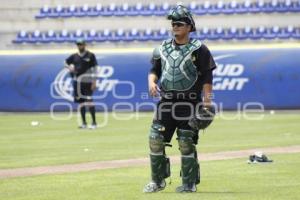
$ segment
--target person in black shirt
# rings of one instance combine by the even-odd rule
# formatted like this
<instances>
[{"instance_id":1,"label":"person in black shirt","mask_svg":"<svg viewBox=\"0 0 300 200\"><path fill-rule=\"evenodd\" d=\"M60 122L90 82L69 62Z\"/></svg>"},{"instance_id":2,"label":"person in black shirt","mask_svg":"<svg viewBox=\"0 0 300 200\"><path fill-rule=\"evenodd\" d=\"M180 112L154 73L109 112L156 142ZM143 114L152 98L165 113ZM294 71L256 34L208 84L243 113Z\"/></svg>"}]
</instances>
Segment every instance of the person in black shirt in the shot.
<instances>
[{"instance_id":1,"label":"person in black shirt","mask_svg":"<svg viewBox=\"0 0 300 200\"><path fill-rule=\"evenodd\" d=\"M95 55L91 52L86 49L86 44L84 40L80 39L76 41L76 43L78 48L78 52L71 55L65 61L65 66L70 72L71 77L73 78L74 100L75 103L79 103L79 108L81 116L82 124L79 128L87 128L87 123L85 114L86 112L86 106L89 110L92 118L92 124L88 127L91 129L95 129L97 126L95 113L96 113L95 107L93 103L93 99L92 98L93 92L96 88L96 73L97 61Z\"/></svg>"},{"instance_id":2,"label":"person in black shirt","mask_svg":"<svg viewBox=\"0 0 300 200\"><path fill-rule=\"evenodd\" d=\"M177 138L181 155L181 169L182 185L176 188L176 192L196 192L196 185L200 183L200 168L197 156L196 146L198 139L198 134L199 130L191 126L191 120L200 109L211 109L212 105L211 101L213 73L212 72L216 67L214 60L208 48L198 40L189 37L189 33L196 30L194 21L191 14L187 8L179 4L169 12L168 18L171 22L173 31L174 38L163 41L161 45L153 51L152 66L148 76L148 80L149 92L151 96L160 96L155 115L150 131L149 139L150 153L151 175L152 180L145 186L143 191L147 193L156 192L164 189L166 185L165 179L170 176L170 163L165 151L165 146L170 146L169 144L175 131L177 132Z\"/></svg>"}]
</instances>

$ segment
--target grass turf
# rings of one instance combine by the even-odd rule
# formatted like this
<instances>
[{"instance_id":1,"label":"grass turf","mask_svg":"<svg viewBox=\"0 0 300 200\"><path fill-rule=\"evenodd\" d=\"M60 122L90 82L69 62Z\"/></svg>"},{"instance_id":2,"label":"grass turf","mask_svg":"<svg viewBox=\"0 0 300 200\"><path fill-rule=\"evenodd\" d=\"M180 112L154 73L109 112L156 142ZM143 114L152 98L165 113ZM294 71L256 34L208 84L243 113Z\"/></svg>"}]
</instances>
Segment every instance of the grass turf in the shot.
<instances>
[{"instance_id":1,"label":"grass turf","mask_svg":"<svg viewBox=\"0 0 300 200\"><path fill-rule=\"evenodd\" d=\"M76 116L68 121L62 121L53 120L49 114L37 114L33 113L25 114L5 114L0 114L0 168L9 168L63 164L93 161L121 159L144 157L148 156L148 131L151 124L152 113L139 113L143 116L138 119L133 118L130 120L117 120L113 118L113 113L109 114L108 125L93 131L89 130L77 130ZM284 146L300 144L300 115L297 113L277 113L274 115L266 114L262 120L251 120L241 119L234 113L226 113L226 117L232 120L227 120L217 117L213 124L200 136L200 143L197 148L202 152L212 152L230 150L248 149L258 147ZM179 154L177 143L174 136L173 141L174 147L167 150L168 155ZM31 121L38 121L42 124L38 126L30 126ZM133 113L118 114L118 116L123 118L133 114ZM98 113L98 122L103 121L103 114ZM65 113L58 116L65 117Z\"/></svg>"},{"instance_id":2,"label":"grass turf","mask_svg":"<svg viewBox=\"0 0 300 200\"><path fill-rule=\"evenodd\" d=\"M198 188L197 193L189 194L180 194L174 193L176 186L180 185L179 170L179 165L172 166L173 179L171 184L162 192L153 194L144 194L141 192L144 185L149 179L149 167L116 169L110 170L103 170L70 174L41 176L0 180L0 199L11 200L34 200L38 199L49 200L74 199L89 200L115 200L124 199L136 200L140 199L155 200L169 199L176 200L188 199L190 200L197 199L216 200L220 199L225 200L229 199L232 200L266 200L299 199L300 193L300 176L299 172L300 160L300 154L270 155L274 162L270 164L246 164L245 159L238 159L222 161L210 161L201 163L202 178L202 182Z\"/></svg>"}]
</instances>

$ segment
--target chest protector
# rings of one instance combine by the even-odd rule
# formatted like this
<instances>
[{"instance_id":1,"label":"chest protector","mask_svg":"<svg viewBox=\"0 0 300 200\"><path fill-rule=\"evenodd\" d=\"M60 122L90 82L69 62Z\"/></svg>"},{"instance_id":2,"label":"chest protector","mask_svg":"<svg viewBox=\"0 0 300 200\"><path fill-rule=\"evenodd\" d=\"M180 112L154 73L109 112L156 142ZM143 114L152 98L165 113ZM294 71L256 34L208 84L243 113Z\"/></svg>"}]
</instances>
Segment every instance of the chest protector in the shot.
<instances>
[{"instance_id":1,"label":"chest protector","mask_svg":"<svg viewBox=\"0 0 300 200\"><path fill-rule=\"evenodd\" d=\"M190 89L195 83L198 77L197 67L193 63L192 53L201 47L201 42L195 39L191 39L190 42L185 45L175 46L172 41L172 38L163 42L159 49L159 55L161 59L162 68L161 85L164 91L168 91L172 90L179 91L185 91Z\"/></svg>"}]
</instances>

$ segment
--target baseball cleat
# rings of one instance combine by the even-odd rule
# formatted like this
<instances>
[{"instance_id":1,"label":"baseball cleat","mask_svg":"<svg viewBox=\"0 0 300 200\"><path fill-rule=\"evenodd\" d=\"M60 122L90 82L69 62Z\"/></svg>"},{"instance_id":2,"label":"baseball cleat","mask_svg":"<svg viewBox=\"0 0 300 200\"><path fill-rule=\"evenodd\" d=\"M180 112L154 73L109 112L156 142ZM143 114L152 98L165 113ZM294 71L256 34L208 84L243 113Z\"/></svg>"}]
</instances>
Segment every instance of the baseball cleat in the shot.
<instances>
[{"instance_id":1,"label":"baseball cleat","mask_svg":"<svg viewBox=\"0 0 300 200\"><path fill-rule=\"evenodd\" d=\"M91 124L88 128L93 130L97 128L97 124Z\"/></svg>"},{"instance_id":2,"label":"baseball cleat","mask_svg":"<svg viewBox=\"0 0 300 200\"><path fill-rule=\"evenodd\" d=\"M189 192L196 192L197 190L196 185L194 184L183 184L183 185L176 188L176 192L180 193Z\"/></svg>"},{"instance_id":3,"label":"baseball cleat","mask_svg":"<svg viewBox=\"0 0 300 200\"><path fill-rule=\"evenodd\" d=\"M81 129L86 129L87 128L87 124L83 124L77 128Z\"/></svg>"},{"instance_id":4,"label":"baseball cleat","mask_svg":"<svg viewBox=\"0 0 300 200\"><path fill-rule=\"evenodd\" d=\"M153 181L152 181L145 186L143 190L144 193L152 193L157 192L162 190L166 187L166 183L164 179L160 184L158 184Z\"/></svg>"}]
</instances>

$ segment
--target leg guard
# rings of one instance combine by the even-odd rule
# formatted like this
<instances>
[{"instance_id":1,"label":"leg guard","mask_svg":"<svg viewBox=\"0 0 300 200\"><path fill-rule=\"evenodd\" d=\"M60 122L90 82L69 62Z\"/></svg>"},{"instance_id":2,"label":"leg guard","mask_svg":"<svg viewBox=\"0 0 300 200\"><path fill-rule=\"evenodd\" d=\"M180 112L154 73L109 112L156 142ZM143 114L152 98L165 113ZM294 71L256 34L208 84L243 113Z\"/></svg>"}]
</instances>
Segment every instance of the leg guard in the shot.
<instances>
[{"instance_id":1,"label":"leg guard","mask_svg":"<svg viewBox=\"0 0 300 200\"><path fill-rule=\"evenodd\" d=\"M191 130L186 130L178 129L177 131L178 137L177 139L179 143L179 148L181 152L181 171L182 181L183 185L191 185L200 183L200 171L198 162L196 149L195 145L193 141L193 137L195 133Z\"/></svg>"},{"instance_id":2,"label":"leg guard","mask_svg":"<svg viewBox=\"0 0 300 200\"><path fill-rule=\"evenodd\" d=\"M163 138L162 132L164 131L164 127L162 125L158 124L153 124L150 131L149 140L149 144L151 152L150 154L151 168L152 180L157 183L161 183L164 179L170 176L170 163L169 158L166 157L165 153L165 149L164 136Z\"/></svg>"}]
</instances>

